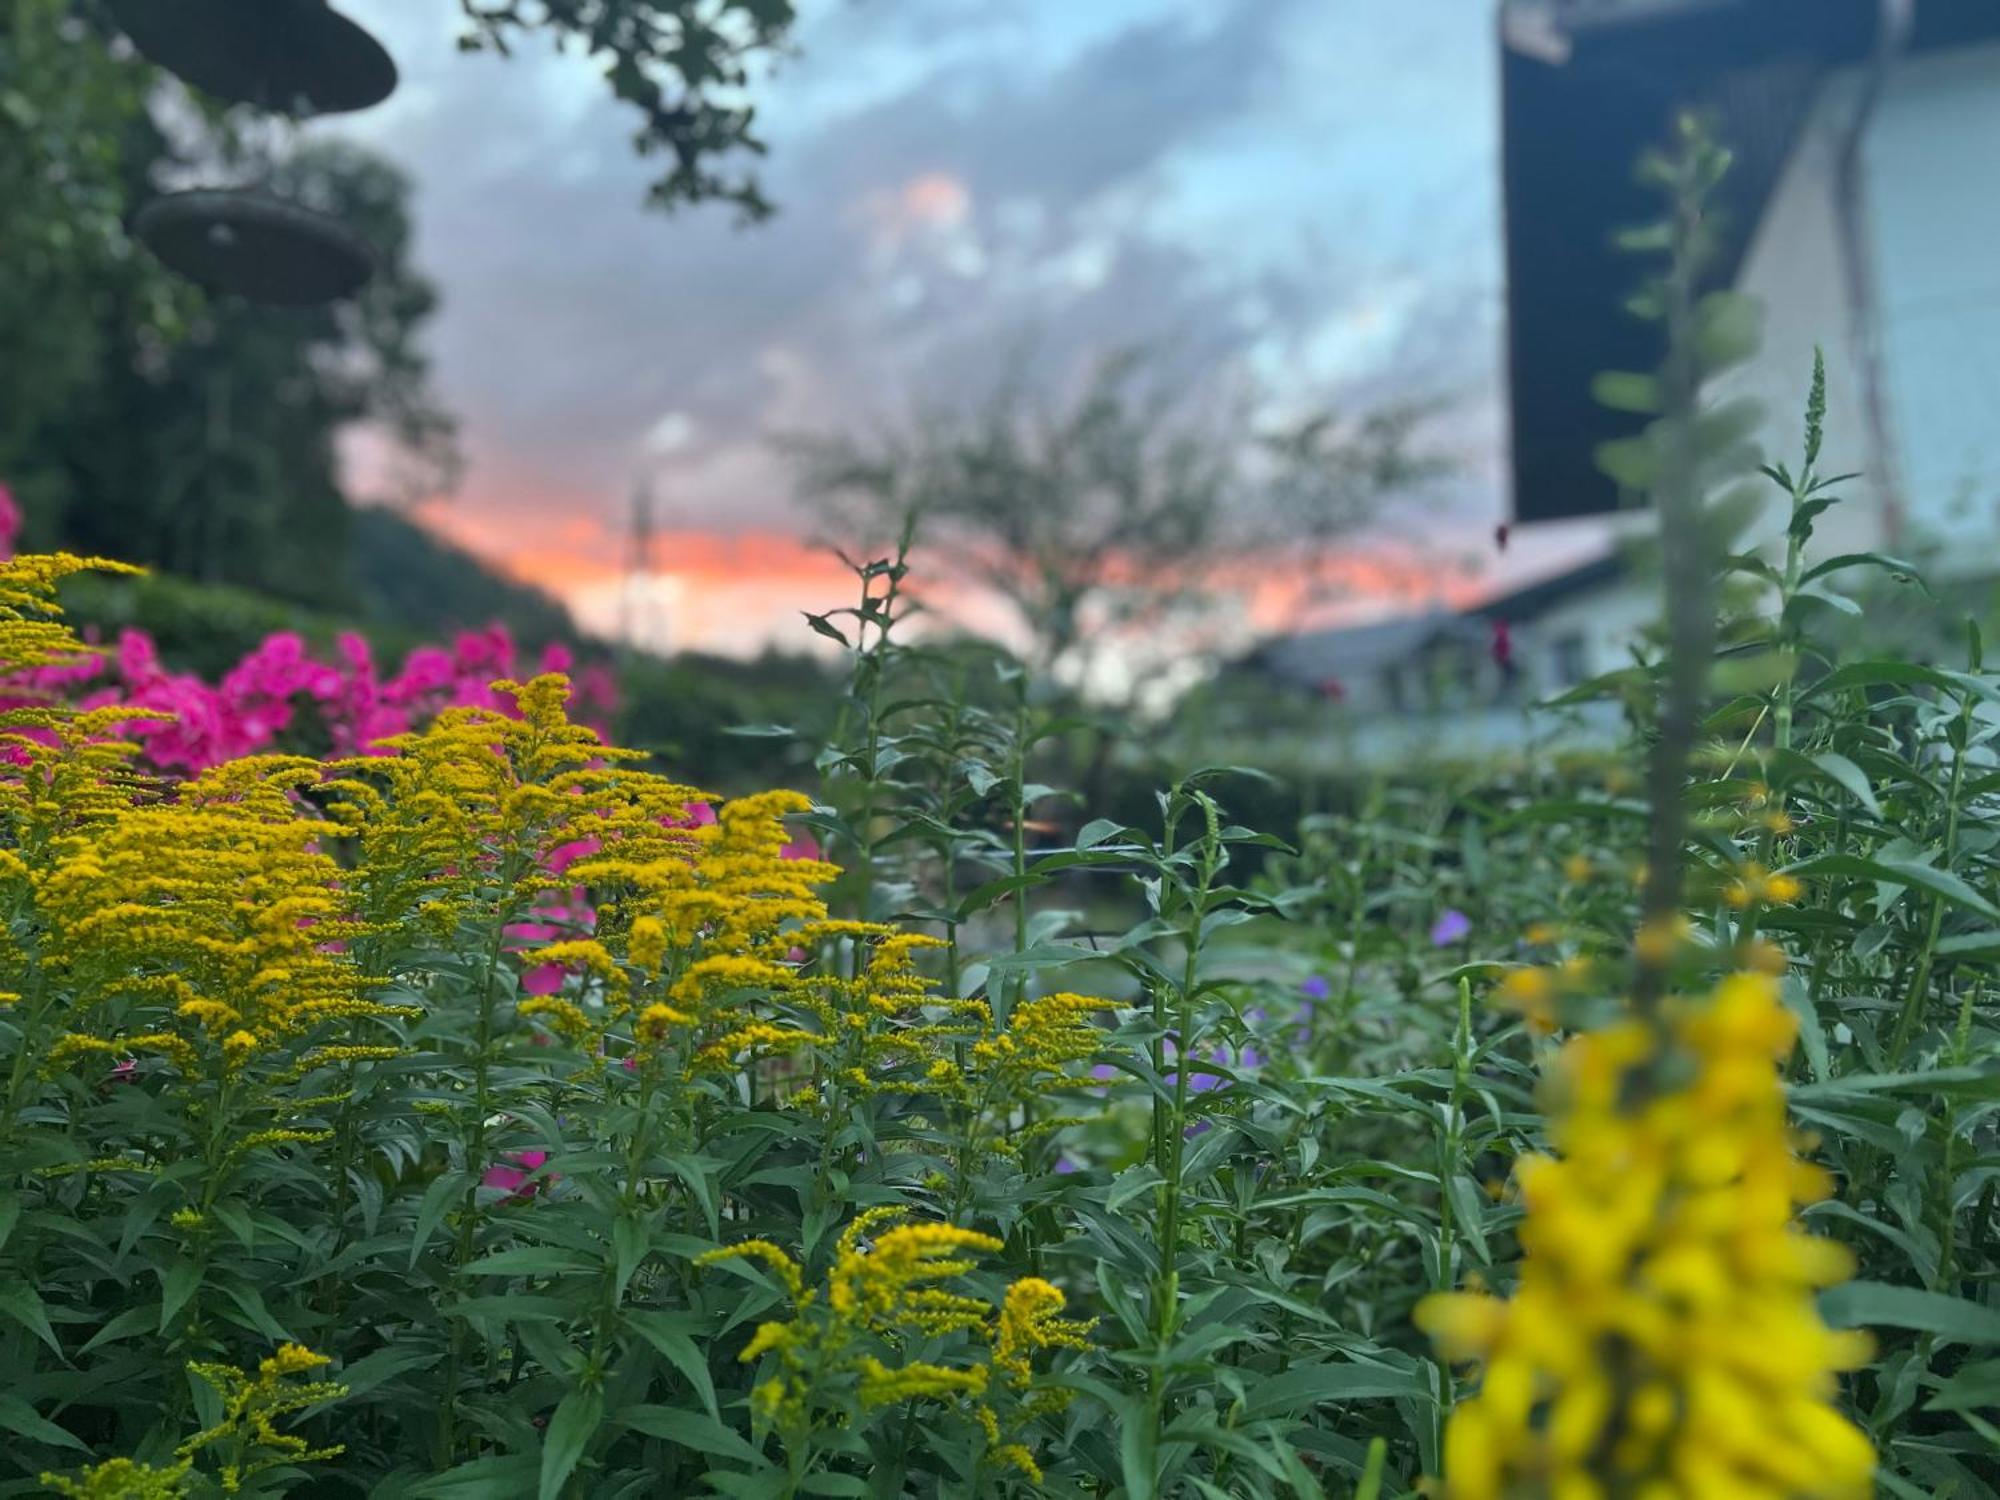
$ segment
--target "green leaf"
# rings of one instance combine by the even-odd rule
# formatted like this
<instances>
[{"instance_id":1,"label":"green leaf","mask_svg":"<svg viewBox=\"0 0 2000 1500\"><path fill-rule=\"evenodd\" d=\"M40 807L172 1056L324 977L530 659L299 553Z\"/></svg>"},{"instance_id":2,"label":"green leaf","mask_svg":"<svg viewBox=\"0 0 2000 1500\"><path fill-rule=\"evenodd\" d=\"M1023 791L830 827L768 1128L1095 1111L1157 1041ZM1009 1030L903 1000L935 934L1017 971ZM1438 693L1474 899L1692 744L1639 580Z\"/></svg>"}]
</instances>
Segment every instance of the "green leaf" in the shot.
<instances>
[{"instance_id":1,"label":"green leaf","mask_svg":"<svg viewBox=\"0 0 2000 1500\"><path fill-rule=\"evenodd\" d=\"M1854 761L1836 752L1829 751L1812 756L1812 762L1850 792L1875 816L1881 816L1881 809L1867 775Z\"/></svg>"},{"instance_id":2,"label":"green leaf","mask_svg":"<svg viewBox=\"0 0 2000 1500\"><path fill-rule=\"evenodd\" d=\"M1838 555L1824 560L1805 571L1801 578L1801 583L1808 583L1835 572L1858 567L1873 567L1889 571L1900 579L1913 582L1928 595L1931 591L1912 564L1887 555L1873 552L1858 552Z\"/></svg>"},{"instance_id":3,"label":"green leaf","mask_svg":"<svg viewBox=\"0 0 2000 1500\"><path fill-rule=\"evenodd\" d=\"M414 1269L426 1245L454 1201L462 1197L470 1175L461 1169L442 1173L425 1191L416 1215L407 1266Z\"/></svg>"},{"instance_id":4,"label":"green leaf","mask_svg":"<svg viewBox=\"0 0 2000 1500\"><path fill-rule=\"evenodd\" d=\"M1961 1411L2000 1407L2000 1360L1986 1360L1962 1367L1941 1383L1926 1405L1926 1410L1943 1411Z\"/></svg>"},{"instance_id":5,"label":"green leaf","mask_svg":"<svg viewBox=\"0 0 2000 1500\"><path fill-rule=\"evenodd\" d=\"M622 1215L613 1223L613 1240L615 1256L614 1283L616 1300L622 1301L631 1279L650 1250L650 1238L646 1226L637 1220Z\"/></svg>"},{"instance_id":6,"label":"green leaf","mask_svg":"<svg viewBox=\"0 0 2000 1500\"><path fill-rule=\"evenodd\" d=\"M499 1251L471 1262L466 1268L467 1273L474 1275L528 1276L554 1276L596 1270L591 1262L576 1253L545 1247L525 1247Z\"/></svg>"},{"instance_id":7,"label":"green leaf","mask_svg":"<svg viewBox=\"0 0 2000 1500\"><path fill-rule=\"evenodd\" d=\"M713 1416L683 1409L651 1404L640 1404L620 1408L613 1416L614 1424L699 1451L763 1467L760 1455L742 1436Z\"/></svg>"},{"instance_id":8,"label":"green leaf","mask_svg":"<svg viewBox=\"0 0 2000 1500\"><path fill-rule=\"evenodd\" d=\"M1095 950L1073 943L1046 942L1032 945L1019 953L1000 953L987 960L988 971L1001 972L1057 967L1104 956Z\"/></svg>"},{"instance_id":9,"label":"green leaf","mask_svg":"<svg viewBox=\"0 0 2000 1500\"><path fill-rule=\"evenodd\" d=\"M719 1421L719 1409L711 1375L705 1357L686 1332L675 1325L675 1315L651 1310L628 1310L623 1315L626 1325L657 1350L685 1376L704 1404L710 1417Z\"/></svg>"},{"instance_id":10,"label":"green leaf","mask_svg":"<svg viewBox=\"0 0 2000 1500\"><path fill-rule=\"evenodd\" d=\"M851 648L851 643L841 630L832 624L828 615L801 611L811 629L816 633L838 643L844 648Z\"/></svg>"},{"instance_id":11,"label":"green leaf","mask_svg":"<svg viewBox=\"0 0 2000 1500\"><path fill-rule=\"evenodd\" d=\"M162 1278L162 1300L158 1332L165 1333L174 1317L189 1301L202 1279L202 1267L197 1261L184 1257L177 1260Z\"/></svg>"},{"instance_id":12,"label":"green leaf","mask_svg":"<svg viewBox=\"0 0 2000 1500\"><path fill-rule=\"evenodd\" d=\"M1353 1500L1379 1500L1383 1484L1387 1450L1385 1438L1378 1436L1370 1440L1365 1467Z\"/></svg>"},{"instance_id":13,"label":"green leaf","mask_svg":"<svg viewBox=\"0 0 2000 1500\"><path fill-rule=\"evenodd\" d=\"M491 1500L495 1497L521 1495L533 1481L538 1467L532 1454L524 1453L475 1459L423 1480L406 1493L414 1500Z\"/></svg>"},{"instance_id":14,"label":"green leaf","mask_svg":"<svg viewBox=\"0 0 2000 1500\"><path fill-rule=\"evenodd\" d=\"M362 1396L409 1370L424 1368L434 1365L443 1357L441 1353L426 1351L404 1351L385 1347L342 1367L338 1373L339 1384L347 1389L347 1399Z\"/></svg>"},{"instance_id":15,"label":"green leaf","mask_svg":"<svg viewBox=\"0 0 2000 1500\"><path fill-rule=\"evenodd\" d=\"M538 1492L538 1500L559 1500L563 1488L603 1420L605 1410L601 1389L593 1388L572 1391L563 1398L550 1421L543 1441Z\"/></svg>"},{"instance_id":16,"label":"green leaf","mask_svg":"<svg viewBox=\"0 0 2000 1500\"><path fill-rule=\"evenodd\" d=\"M1256 1384L1250 1390L1245 1416L1251 1420L1300 1415L1328 1402L1372 1399L1399 1399L1434 1400L1427 1377L1415 1369L1355 1362L1298 1366Z\"/></svg>"},{"instance_id":17,"label":"green leaf","mask_svg":"<svg viewBox=\"0 0 2000 1500\"><path fill-rule=\"evenodd\" d=\"M1940 1293L1876 1282L1860 1281L1843 1283L1822 1293L1819 1299L1820 1314L1833 1328L1889 1327L1929 1332L1947 1343L2000 1344L2000 1309Z\"/></svg>"},{"instance_id":18,"label":"green leaf","mask_svg":"<svg viewBox=\"0 0 2000 1500\"><path fill-rule=\"evenodd\" d=\"M1651 486L1657 467L1651 443L1642 437L1608 441L1597 446L1594 453L1595 465L1623 489L1630 491L1643 491Z\"/></svg>"},{"instance_id":19,"label":"green leaf","mask_svg":"<svg viewBox=\"0 0 2000 1500\"><path fill-rule=\"evenodd\" d=\"M1120 1430L1120 1466L1128 1500L1154 1500L1158 1477L1155 1424L1150 1413L1140 1409L1137 1402L1125 1402L1117 1424Z\"/></svg>"},{"instance_id":20,"label":"green leaf","mask_svg":"<svg viewBox=\"0 0 2000 1500\"><path fill-rule=\"evenodd\" d=\"M35 1442L78 1450L88 1454L91 1450L88 1445L63 1428L41 1416L28 1402L12 1395L0 1394L0 1427Z\"/></svg>"},{"instance_id":21,"label":"green leaf","mask_svg":"<svg viewBox=\"0 0 2000 1500\"><path fill-rule=\"evenodd\" d=\"M1592 383L1592 395L1599 404L1614 410L1647 415L1657 414L1662 408L1659 380L1654 376L1628 372L1604 372L1596 376Z\"/></svg>"},{"instance_id":22,"label":"green leaf","mask_svg":"<svg viewBox=\"0 0 2000 1500\"><path fill-rule=\"evenodd\" d=\"M1967 686L1943 671L1916 663L1889 659L1851 663L1831 671L1807 688L1801 701L1855 688L1883 686L1929 686L1946 693L1956 694Z\"/></svg>"},{"instance_id":23,"label":"green leaf","mask_svg":"<svg viewBox=\"0 0 2000 1500\"><path fill-rule=\"evenodd\" d=\"M1786 867L1785 873L1807 878L1831 875L1873 880L1893 885L1918 886L1945 900L1995 920L2000 920L2000 909L1955 874L1913 860L1897 859L1870 859L1855 855L1834 854L1813 857Z\"/></svg>"},{"instance_id":24,"label":"green leaf","mask_svg":"<svg viewBox=\"0 0 2000 1500\"><path fill-rule=\"evenodd\" d=\"M42 1300L34 1288L24 1281L15 1280L0 1283L0 1312L30 1330L58 1355L62 1352L60 1343L52 1331Z\"/></svg>"},{"instance_id":25,"label":"green leaf","mask_svg":"<svg viewBox=\"0 0 2000 1500\"><path fill-rule=\"evenodd\" d=\"M18 1194L11 1190L0 1190L0 1249L4 1247L19 1218L20 1206Z\"/></svg>"},{"instance_id":26,"label":"green leaf","mask_svg":"<svg viewBox=\"0 0 2000 1500\"><path fill-rule=\"evenodd\" d=\"M1793 1086L1789 1096L1797 1103L1818 1103L1865 1095L1905 1093L1928 1097L2000 1098L2000 1070L1974 1066L1893 1073L1856 1073L1814 1084Z\"/></svg>"},{"instance_id":27,"label":"green leaf","mask_svg":"<svg viewBox=\"0 0 2000 1500\"><path fill-rule=\"evenodd\" d=\"M1079 851L1088 850L1125 832L1124 826L1115 819L1099 818L1086 823L1078 832L1074 847Z\"/></svg>"},{"instance_id":28,"label":"green leaf","mask_svg":"<svg viewBox=\"0 0 2000 1500\"><path fill-rule=\"evenodd\" d=\"M1762 303L1756 297L1736 291L1716 291L1703 297L1696 308L1694 346L1704 374L1712 374L1754 356L1760 346L1763 317Z\"/></svg>"}]
</instances>

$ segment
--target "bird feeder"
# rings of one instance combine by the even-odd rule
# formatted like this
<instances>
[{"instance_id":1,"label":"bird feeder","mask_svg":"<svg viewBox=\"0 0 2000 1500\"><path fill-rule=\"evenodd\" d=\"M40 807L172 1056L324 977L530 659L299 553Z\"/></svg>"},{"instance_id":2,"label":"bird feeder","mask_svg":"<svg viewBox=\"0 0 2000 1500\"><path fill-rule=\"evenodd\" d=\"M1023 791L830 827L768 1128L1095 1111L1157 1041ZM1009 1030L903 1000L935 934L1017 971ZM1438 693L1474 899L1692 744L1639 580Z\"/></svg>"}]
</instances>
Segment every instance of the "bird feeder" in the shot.
<instances>
[{"instance_id":1,"label":"bird feeder","mask_svg":"<svg viewBox=\"0 0 2000 1500\"><path fill-rule=\"evenodd\" d=\"M207 94L294 119L364 109L387 98L398 82L394 63L374 36L322 0L110 0L110 8L131 41L149 60ZM367 283L376 261L365 240L333 216L255 188L210 187L169 194L147 204L134 219L134 233L166 266L211 291L275 306L312 306L350 296Z\"/></svg>"}]
</instances>

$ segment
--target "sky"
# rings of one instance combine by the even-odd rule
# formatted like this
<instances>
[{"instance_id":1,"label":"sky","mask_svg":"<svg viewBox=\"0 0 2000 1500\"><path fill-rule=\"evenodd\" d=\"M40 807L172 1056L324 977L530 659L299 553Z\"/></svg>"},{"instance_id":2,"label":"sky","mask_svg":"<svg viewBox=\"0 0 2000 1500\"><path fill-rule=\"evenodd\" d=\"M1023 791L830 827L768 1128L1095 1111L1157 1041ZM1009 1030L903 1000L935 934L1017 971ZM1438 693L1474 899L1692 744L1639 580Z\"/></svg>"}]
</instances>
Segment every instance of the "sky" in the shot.
<instances>
[{"instance_id":1,"label":"sky","mask_svg":"<svg viewBox=\"0 0 2000 1500\"><path fill-rule=\"evenodd\" d=\"M1452 478L1404 501L1388 522L1443 598L1477 591L1502 509L1496 60L1489 0L806 0L796 48L755 85L776 218L745 229L723 205L663 214L643 206L650 165L631 151L632 123L588 58L535 44L508 59L456 51L457 9L443 0L342 0L390 48L403 74L397 95L368 113L313 126L368 141L414 175L418 263L444 294L430 341L442 399L460 415L468 470L456 494L421 505L422 519L483 557L560 595L588 630L632 629L655 647L741 651L807 644L798 612L845 602L850 590L772 442L784 433L892 431L922 407L976 403L1020 359L1057 392L1110 350L1145 344L1215 391L1263 391L1273 413L1320 401L1352 411L1399 398L1438 404L1426 443L1453 462ZM655 478L659 534L644 587L629 584L628 499L642 470ZM1295 593L1276 582L1245 600L1249 629L1284 629ZM1499 565L1509 575L1547 567L1576 537L1532 537Z\"/></svg>"}]
</instances>

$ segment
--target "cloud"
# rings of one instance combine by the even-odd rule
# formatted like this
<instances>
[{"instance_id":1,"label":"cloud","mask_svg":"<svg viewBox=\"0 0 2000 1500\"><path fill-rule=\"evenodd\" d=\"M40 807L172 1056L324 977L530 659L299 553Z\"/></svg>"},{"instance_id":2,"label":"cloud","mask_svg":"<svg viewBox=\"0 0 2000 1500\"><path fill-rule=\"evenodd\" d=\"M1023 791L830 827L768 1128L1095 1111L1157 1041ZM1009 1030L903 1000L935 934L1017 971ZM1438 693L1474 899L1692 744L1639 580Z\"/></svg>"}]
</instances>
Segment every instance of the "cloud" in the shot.
<instances>
[{"instance_id":1,"label":"cloud","mask_svg":"<svg viewBox=\"0 0 2000 1500\"><path fill-rule=\"evenodd\" d=\"M650 168L629 150L630 125L590 62L531 45L511 60L455 52L450 13L391 0L346 0L398 55L406 84L386 106L338 125L406 162L418 179L418 257L446 294L434 344L444 396L464 416L469 478L451 513L477 517L478 546L526 558L553 523L594 521L595 567L616 573L627 498L641 464L656 472L660 523L668 529L803 536L813 530L768 439L781 431L882 426L925 404L975 399L1015 361L1058 383L1108 348L1148 341L1197 379L1379 395L1422 387L1491 402L1496 276L1464 247L1492 214L1464 187L1485 169L1480 77L1451 79L1438 67L1483 68L1488 42L1481 0L1409 8L1306 0L913 0L808 5L800 55L761 87L772 148L766 181L782 212L767 226L737 230L720 209L664 217L640 207Z\"/></svg>"}]
</instances>

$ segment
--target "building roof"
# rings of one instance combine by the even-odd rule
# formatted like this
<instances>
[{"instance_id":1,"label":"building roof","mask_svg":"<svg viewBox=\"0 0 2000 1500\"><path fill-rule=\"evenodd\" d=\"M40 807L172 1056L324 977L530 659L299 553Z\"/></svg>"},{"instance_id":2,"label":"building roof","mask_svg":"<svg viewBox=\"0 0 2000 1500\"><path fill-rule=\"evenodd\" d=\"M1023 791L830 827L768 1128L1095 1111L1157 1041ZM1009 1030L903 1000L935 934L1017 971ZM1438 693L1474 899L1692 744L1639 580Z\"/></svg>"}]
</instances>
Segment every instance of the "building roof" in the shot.
<instances>
[{"instance_id":1,"label":"building roof","mask_svg":"<svg viewBox=\"0 0 2000 1500\"><path fill-rule=\"evenodd\" d=\"M1484 641L1483 633L1461 615L1439 609L1422 615L1402 616L1362 625L1313 631L1269 640L1252 653L1247 664L1283 679L1317 687L1330 681L1361 681L1384 668L1399 665L1434 645L1451 640Z\"/></svg>"},{"instance_id":2,"label":"building roof","mask_svg":"<svg viewBox=\"0 0 2000 1500\"><path fill-rule=\"evenodd\" d=\"M1459 644L1485 649L1493 639L1492 623L1520 624L1575 595L1621 580L1628 573L1628 560L1621 551L1607 551L1582 562L1518 586L1459 612L1437 609L1420 614L1393 617L1361 625L1311 631L1267 640L1245 657L1243 665L1284 680L1318 688L1330 682L1356 682L1409 661L1440 645Z\"/></svg>"},{"instance_id":3,"label":"building roof","mask_svg":"<svg viewBox=\"0 0 2000 1500\"><path fill-rule=\"evenodd\" d=\"M1468 609L1467 616L1488 621L1500 620L1512 624L1524 622L1572 596L1624 579L1629 570L1629 561L1623 551L1611 550L1557 572L1518 586Z\"/></svg>"},{"instance_id":4,"label":"building roof","mask_svg":"<svg viewBox=\"0 0 2000 1500\"><path fill-rule=\"evenodd\" d=\"M1604 370L1650 370L1660 361L1657 327L1627 315L1622 306L1642 275L1642 264L1612 244L1617 229L1658 217L1658 199L1634 180L1639 157L1664 140L1675 112L1690 105L1708 113L1737 160L1718 195L1719 254L1712 273L1716 285L1731 283L1824 74L1867 58L1875 44L1881 0L1510 0L1501 11L1503 141L1513 504L1516 519L1534 521L1610 511L1619 504L1615 486L1594 465L1599 444L1634 432L1641 419L1600 408L1591 397L1591 381ZM1956 46L2000 36L2000 5L1993 0L1923 0L1917 7L1911 50Z\"/></svg>"}]
</instances>

